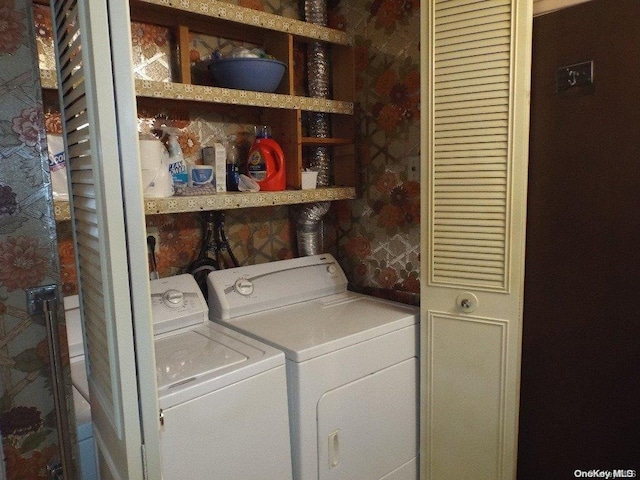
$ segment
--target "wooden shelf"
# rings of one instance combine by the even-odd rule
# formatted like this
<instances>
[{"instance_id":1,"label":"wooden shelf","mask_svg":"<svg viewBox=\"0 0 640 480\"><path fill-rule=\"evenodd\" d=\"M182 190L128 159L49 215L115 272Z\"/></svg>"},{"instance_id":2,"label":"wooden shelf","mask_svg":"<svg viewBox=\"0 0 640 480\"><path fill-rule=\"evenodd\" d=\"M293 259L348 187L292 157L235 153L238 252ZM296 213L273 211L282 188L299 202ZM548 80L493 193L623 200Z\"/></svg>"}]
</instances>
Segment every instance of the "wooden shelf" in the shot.
<instances>
[{"instance_id":1,"label":"wooden shelf","mask_svg":"<svg viewBox=\"0 0 640 480\"><path fill-rule=\"evenodd\" d=\"M291 205L317 202L356 199L355 187L327 187L307 190L289 190L277 192L259 192L251 193L235 192L219 193L212 195L184 196L176 196L165 198L145 198L145 215L181 213L204 211L238 209L260 207ZM63 221L71 219L69 202L54 202L55 221Z\"/></svg>"},{"instance_id":2,"label":"wooden shelf","mask_svg":"<svg viewBox=\"0 0 640 480\"><path fill-rule=\"evenodd\" d=\"M273 93L267 93L179 83L144 80L135 80L136 96L166 100L191 101L220 104L250 106L267 108L309 111L349 115L353 115L353 103L326 99Z\"/></svg>"},{"instance_id":3,"label":"wooden shelf","mask_svg":"<svg viewBox=\"0 0 640 480\"><path fill-rule=\"evenodd\" d=\"M171 101L191 101L212 104L239 105L254 107L308 111L326 113L349 115L353 115L354 103L318 98L240 90L206 86L136 79L135 84L136 93L137 97L150 98ZM57 89L56 72L43 69L40 73L41 86L46 89ZM309 137L304 137L305 143L314 143L310 140L318 140L322 143L331 143L331 139L316 139ZM336 144L341 144L341 140L337 140Z\"/></svg>"},{"instance_id":4,"label":"wooden shelf","mask_svg":"<svg viewBox=\"0 0 640 480\"><path fill-rule=\"evenodd\" d=\"M56 71L50 70L40 70L40 79L42 88L47 89L54 89L54 90L58 88L57 81L57 76Z\"/></svg>"},{"instance_id":5,"label":"wooden shelf","mask_svg":"<svg viewBox=\"0 0 640 480\"><path fill-rule=\"evenodd\" d=\"M308 146L332 146L349 145L353 144L353 138L329 138L307 137L302 137L301 141L303 145Z\"/></svg>"},{"instance_id":6,"label":"wooden shelf","mask_svg":"<svg viewBox=\"0 0 640 480\"><path fill-rule=\"evenodd\" d=\"M71 219L70 206L69 201L54 201L54 218L56 222L67 221Z\"/></svg>"},{"instance_id":7,"label":"wooden shelf","mask_svg":"<svg viewBox=\"0 0 640 480\"><path fill-rule=\"evenodd\" d=\"M232 24L235 28L267 30L289 34L308 40L317 40L338 45L353 46L353 38L345 32L302 21L260 11L231 4L223 1L213 0L131 0L132 18L146 20L144 16L164 20L161 24L170 25L177 25L186 17L190 24L203 19L210 24L219 20ZM242 36L247 36L246 31L242 31Z\"/></svg>"}]
</instances>

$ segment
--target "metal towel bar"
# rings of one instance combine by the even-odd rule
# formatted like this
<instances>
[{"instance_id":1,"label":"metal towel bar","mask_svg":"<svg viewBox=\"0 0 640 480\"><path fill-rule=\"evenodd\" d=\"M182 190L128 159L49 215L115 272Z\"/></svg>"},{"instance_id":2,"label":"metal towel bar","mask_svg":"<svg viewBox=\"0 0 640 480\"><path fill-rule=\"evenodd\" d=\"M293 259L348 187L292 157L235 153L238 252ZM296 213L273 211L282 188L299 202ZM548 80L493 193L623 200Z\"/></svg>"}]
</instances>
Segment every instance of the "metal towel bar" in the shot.
<instances>
[{"instance_id":1,"label":"metal towel bar","mask_svg":"<svg viewBox=\"0 0 640 480\"><path fill-rule=\"evenodd\" d=\"M61 354L58 315L58 290L56 285L47 285L27 289L27 302L28 312L32 317L33 321L45 326L49 350L50 372L53 389L53 397L61 462L48 467L49 475L52 480L73 480L75 470L73 460L67 400Z\"/></svg>"}]
</instances>

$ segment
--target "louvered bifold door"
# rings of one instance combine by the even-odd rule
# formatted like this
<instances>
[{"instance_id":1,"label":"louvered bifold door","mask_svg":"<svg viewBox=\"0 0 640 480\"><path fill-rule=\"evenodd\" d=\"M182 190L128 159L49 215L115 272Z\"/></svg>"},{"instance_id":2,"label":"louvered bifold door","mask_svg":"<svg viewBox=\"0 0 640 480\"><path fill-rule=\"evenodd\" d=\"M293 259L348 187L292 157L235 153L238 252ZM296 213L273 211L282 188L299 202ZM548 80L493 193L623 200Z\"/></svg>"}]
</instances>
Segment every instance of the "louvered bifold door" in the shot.
<instances>
[{"instance_id":1,"label":"louvered bifold door","mask_svg":"<svg viewBox=\"0 0 640 480\"><path fill-rule=\"evenodd\" d=\"M423 154L422 279L422 479L486 480L515 478L523 272L528 136L528 97L532 15L530 2L515 0L423 0L422 5L422 105Z\"/></svg>"},{"instance_id":2,"label":"louvered bifold door","mask_svg":"<svg viewBox=\"0 0 640 480\"><path fill-rule=\"evenodd\" d=\"M146 262L135 264L135 258L145 258L144 249L132 250L131 233L131 218L143 218L141 198L139 204L129 200L122 177L122 135L118 116L116 90L119 82L112 63L112 47L108 11L107 3L100 0L52 0L51 4L55 30L59 93L70 181L71 205L78 269L78 278L93 423L101 479L140 479L144 477L139 384L136 373L140 366L136 364L134 338L134 294L131 285L138 281L130 271L146 271ZM143 275L142 294L149 301L147 280ZM136 332L136 336L151 337L150 328ZM127 34L129 26L126 15L122 20ZM135 98L132 92L128 103L135 105ZM144 227L138 226L140 237L144 237ZM144 323L150 324L148 314Z\"/></svg>"}]
</instances>

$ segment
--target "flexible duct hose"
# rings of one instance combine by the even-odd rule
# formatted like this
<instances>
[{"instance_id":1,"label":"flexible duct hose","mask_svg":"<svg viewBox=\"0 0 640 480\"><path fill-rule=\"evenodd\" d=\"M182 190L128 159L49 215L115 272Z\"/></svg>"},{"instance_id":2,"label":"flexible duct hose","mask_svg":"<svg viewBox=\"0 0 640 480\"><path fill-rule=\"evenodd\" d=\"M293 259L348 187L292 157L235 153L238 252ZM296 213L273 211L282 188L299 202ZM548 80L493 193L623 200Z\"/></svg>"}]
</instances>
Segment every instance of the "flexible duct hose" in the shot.
<instances>
[{"instance_id":1,"label":"flexible duct hose","mask_svg":"<svg viewBox=\"0 0 640 480\"><path fill-rule=\"evenodd\" d=\"M312 255L321 253L322 247L322 233L320 229L320 223L330 206L330 202L317 202L302 207L297 222L297 233L298 253L302 256ZM326 44L319 42L310 42L307 48L308 87L310 96L318 98L328 98L330 94L328 54ZM308 165L311 170L318 172L317 186L324 187L329 185L330 151L326 146L310 147ZM326 0L304 0L305 21L323 26L327 26L327 11ZM309 136L323 138L330 136L330 122L329 115L325 113L311 112L309 116Z\"/></svg>"},{"instance_id":2,"label":"flexible duct hose","mask_svg":"<svg viewBox=\"0 0 640 480\"><path fill-rule=\"evenodd\" d=\"M322 252L322 237L320 229L320 222L330 207L330 202L316 202L303 207L299 214L297 222L297 238L299 255L304 256L318 254Z\"/></svg>"}]
</instances>

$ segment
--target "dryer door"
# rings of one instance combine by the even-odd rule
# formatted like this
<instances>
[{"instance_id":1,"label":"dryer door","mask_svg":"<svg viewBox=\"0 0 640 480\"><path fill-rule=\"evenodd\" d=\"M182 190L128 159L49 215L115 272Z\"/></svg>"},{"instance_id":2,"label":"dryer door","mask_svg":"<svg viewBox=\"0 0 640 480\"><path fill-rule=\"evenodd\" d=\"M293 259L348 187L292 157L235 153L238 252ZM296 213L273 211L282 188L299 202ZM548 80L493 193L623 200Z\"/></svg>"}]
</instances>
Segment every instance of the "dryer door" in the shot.
<instances>
[{"instance_id":1,"label":"dryer door","mask_svg":"<svg viewBox=\"0 0 640 480\"><path fill-rule=\"evenodd\" d=\"M417 358L412 358L328 392L319 400L317 415L318 420L319 480L340 480L357 478L375 480L415 480L417 476L417 380Z\"/></svg>"}]
</instances>

